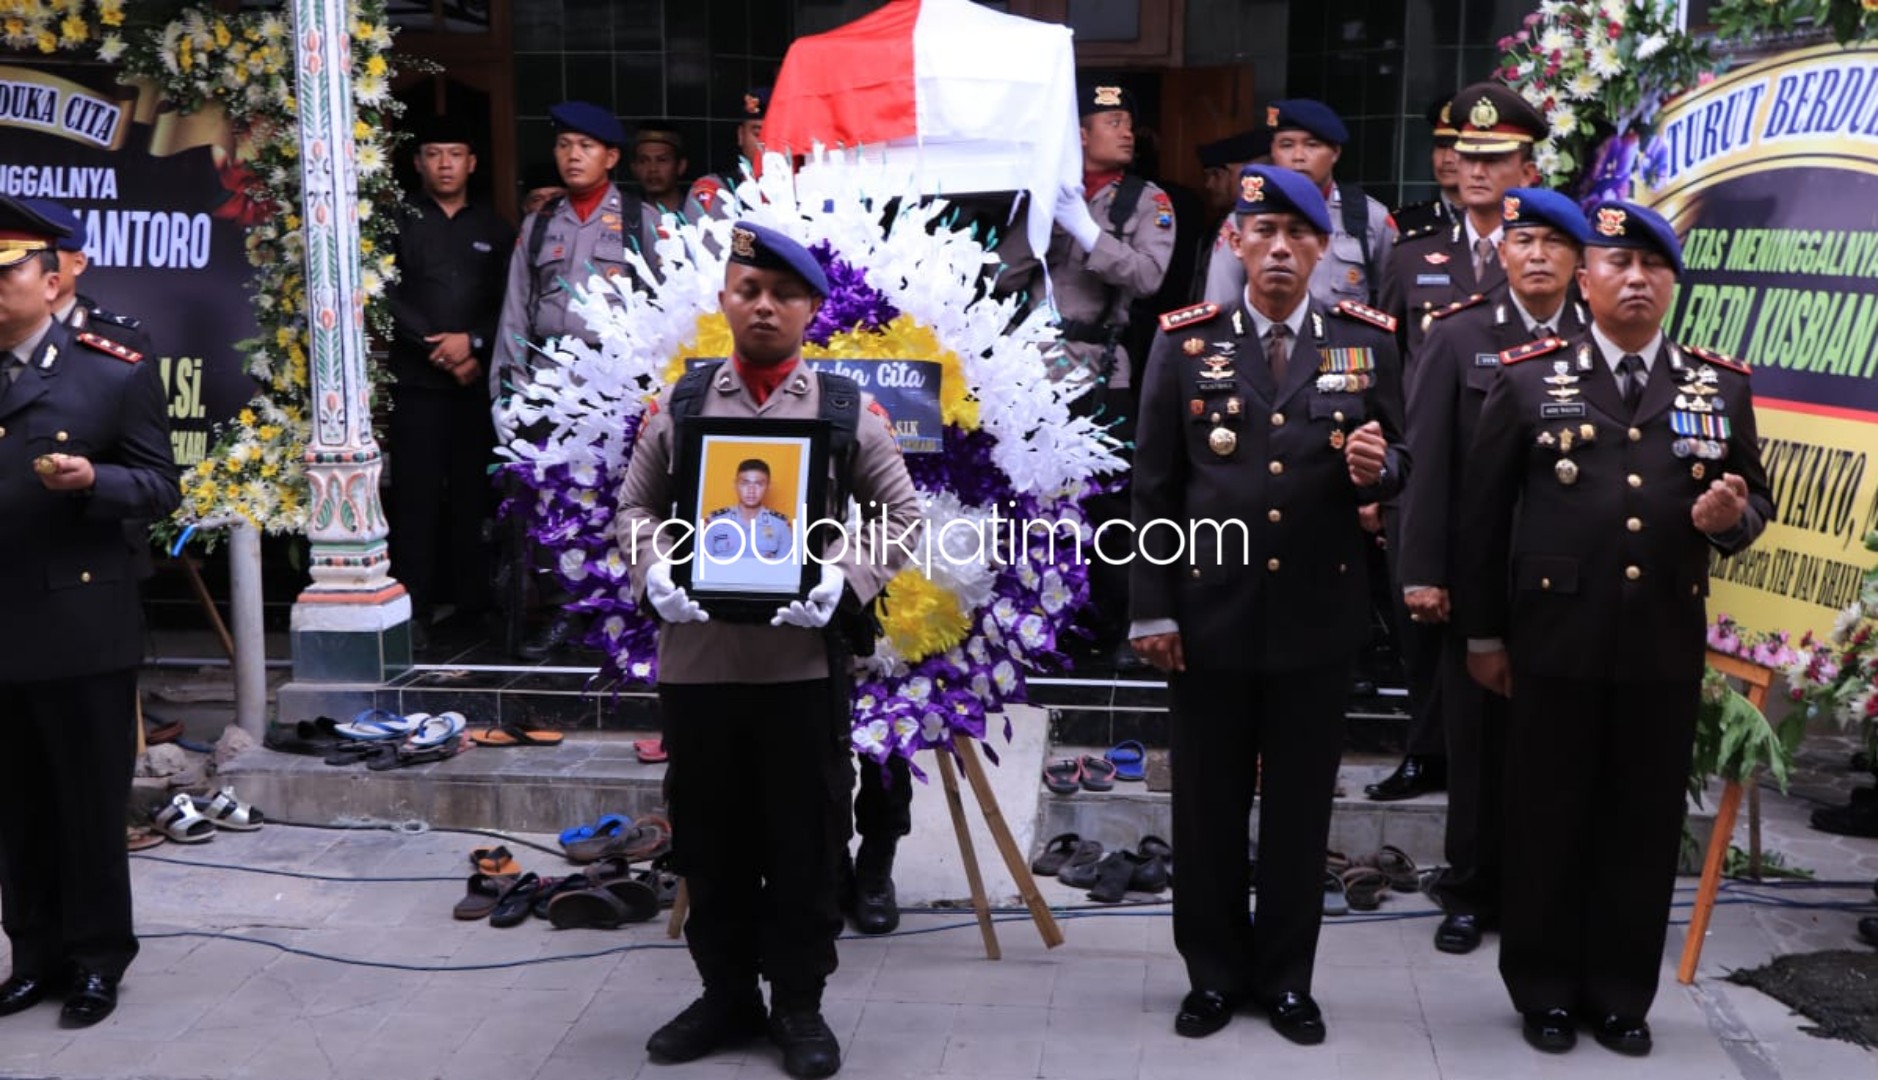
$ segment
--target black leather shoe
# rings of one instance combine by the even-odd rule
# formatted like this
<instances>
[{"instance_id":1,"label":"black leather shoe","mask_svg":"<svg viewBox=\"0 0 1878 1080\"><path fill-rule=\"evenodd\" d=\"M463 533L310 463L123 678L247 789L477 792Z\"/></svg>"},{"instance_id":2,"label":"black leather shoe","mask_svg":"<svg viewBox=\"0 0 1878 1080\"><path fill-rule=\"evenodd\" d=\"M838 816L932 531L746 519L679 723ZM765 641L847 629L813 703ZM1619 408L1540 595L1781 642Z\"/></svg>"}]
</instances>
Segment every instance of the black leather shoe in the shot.
<instances>
[{"instance_id":1,"label":"black leather shoe","mask_svg":"<svg viewBox=\"0 0 1878 1080\"><path fill-rule=\"evenodd\" d=\"M22 976L15 974L0 984L0 1017L21 1012L38 1004L47 997L49 987L44 979L32 976Z\"/></svg>"},{"instance_id":2,"label":"black leather shoe","mask_svg":"<svg viewBox=\"0 0 1878 1080\"><path fill-rule=\"evenodd\" d=\"M1373 801L1395 801L1408 799L1446 789L1445 760L1438 758L1411 754L1406 756L1396 770L1384 780L1365 786L1366 796Z\"/></svg>"},{"instance_id":3,"label":"black leather shoe","mask_svg":"<svg viewBox=\"0 0 1878 1080\"><path fill-rule=\"evenodd\" d=\"M1631 1056L1645 1056L1650 1053L1653 1045L1651 1033L1646 1021L1641 1018L1610 1014L1597 1021L1594 1030L1594 1036L1599 1044L1615 1052Z\"/></svg>"},{"instance_id":4,"label":"black leather shoe","mask_svg":"<svg viewBox=\"0 0 1878 1080\"><path fill-rule=\"evenodd\" d=\"M1476 916L1469 914L1450 914L1443 919L1434 936L1435 947L1440 951L1453 954L1466 954L1472 952L1480 945L1482 938L1481 920Z\"/></svg>"},{"instance_id":5,"label":"black leather shoe","mask_svg":"<svg viewBox=\"0 0 1878 1080\"><path fill-rule=\"evenodd\" d=\"M117 1004L117 980L94 973L80 971L74 979L63 1006L60 1021L62 1027L69 1028L89 1027L111 1015Z\"/></svg>"},{"instance_id":6,"label":"black leather shoe","mask_svg":"<svg viewBox=\"0 0 1878 1080\"><path fill-rule=\"evenodd\" d=\"M753 992L740 1000L726 1001L707 995L696 1000L673 1019L653 1033L646 1045L647 1053L657 1063L681 1063L697 1059L721 1049L737 1046L761 1036L764 1032L766 1017L760 997Z\"/></svg>"},{"instance_id":7,"label":"black leather shoe","mask_svg":"<svg viewBox=\"0 0 1878 1080\"><path fill-rule=\"evenodd\" d=\"M584 620L570 613L560 612L535 634L521 644L516 650L516 656L521 659L531 661L545 660L554 652L583 635L585 628Z\"/></svg>"},{"instance_id":8,"label":"black leather shoe","mask_svg":"<svg viewBox=\"0 0 1878 1080\"><path fill-rule=\"evenodd\" d=\"M1192 990L1184 997L1175 1020L1175 1030L1178 1035L1190 1038L1202 1038L1216 1033L1230 1021L1233 1011L1233 1001L1228 995L1216 991Z\"/></svg>"},{"instance_id":9,"label":"black leather shoe","mask_svg":"<svg viewBox=\"0 0 1878 1080\"><path fill-rule=\"evenodd\" d=\"M1308 994L1286 992L1267 1002L1265 1006L1274 1030L1290 1041L1302 1045L1317 1045L1325 1041L1327 1030L1320 1008Z\"/></svg>"},{"instance_id":10,"label":"black leather shoe","mask_svg":"<svg viewBox=\"0 0 1878 1080\"><path fill-rule=\"evenodd\" d=\"M800 1010L773 1014L769 1022L770 1038L783 1051L783 1068L787 1074L800 1080L814 1080L834 1075L841 1067L840 1044L818 1010Z\"/></svg>"},{"instance_id":11,"label":"black leather shoe","mask_svg":"<svg viewBox=\"0 0 1878 1080\"><path fill-rule=\"evenodd\" d=\"M898 928L900 918L895 887L890 877L863 876L856 874L852 907L854 926L857 932L868 935L889 934Z\"/></svg>"},{"instance_id":12,"label":"black leather shoe","mask_svg":"<svg viewBox=\"0 0 1878 1080\"><path fill-rule=\"evenodd\" d=\"M1523 1014L1522 1033L1527 1043L1535 1049L1548 1053L1564 1053L1576 1046L1577 1038L1574 1021L1565 1009L1547 1009Z\"/></svg>"},{"instance_id":13,"label":"black leather shoe","mask_svg":"<svg viewBox=\"0 0 1878 1080\"><path fill-rule=\"evenodd\" d=\"M1859 935L1867 944L1878 947L1878 917L1865 917L1858 920L1857 928Z\"/></svg>"}]
</instances>

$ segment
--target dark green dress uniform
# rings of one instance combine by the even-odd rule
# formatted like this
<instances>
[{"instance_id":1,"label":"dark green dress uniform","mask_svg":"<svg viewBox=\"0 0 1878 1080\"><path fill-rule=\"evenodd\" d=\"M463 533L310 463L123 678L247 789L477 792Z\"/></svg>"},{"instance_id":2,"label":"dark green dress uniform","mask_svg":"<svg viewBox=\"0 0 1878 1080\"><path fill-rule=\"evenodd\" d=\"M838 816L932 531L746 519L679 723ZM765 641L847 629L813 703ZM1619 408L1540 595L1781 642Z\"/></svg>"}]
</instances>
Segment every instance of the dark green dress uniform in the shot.
<instances>
[{"instance_id":1,"label":"dark green dress uniform","mask_svg":"<svg viewBox=\"0 0 1878 1080\"><path fill-rule=\"evenodd\" d=\"M1357 522L1357 506L1396 494L1407 473L1398 364L1391 320L1348 301L1331 309L1310 298L1299 311L1282 385L1274 384L1258 319L1248 307L1205 304L1164 316L1146 367L1135 466L1133 516L1137 547L1131 569L1132 637L1178 629L1187 671L1172 674L1173 841L1182 854L1180 886L1175 895L1174 933L1194 989L1267 1002L1284 993L1309 994L1322 912L1323 859L1341 750L1350 663L1369 635L1366 536ZM1390 447L1380 483L1359 490L1349 478L1343 446L1351 430L1377 420ZM1248 820L1263 760L1256 922L1248 917Z\"/></svg>"},{"instance_id":2,"label":"dark green dress uniform","mask_svg":"<svg viewBox=\"0 0 1878 1080\"><path fill-rule=\"evenodd\" d=\"M1636 409L1627 408L1614 371L1615 347L1585 332L1502 353L1502 371L1484 401L1462 491L1459 564L1467 569L1455 609L1471 647L1483 650L1501 638L1510 655L1514 681L1508 746L1505 889L1500 967L1516 1008L1529 1015L1560 1008L1584 1017L1643 1017L1654 997L1677 861L1704 653L1709 554L1732 555L1752 543L1774 511L1759 454L1748 369L1733 360L1664 340L1644 355L1648 373ZM1741 475L1750 491L1746 514L1727 534L1705 537L1690 520L1693 503L1724 471Z\"/></svg>"},{"instance_id":3,"label":"dark green dress uniform","mask_svg":"<svg viewBox=\"0 0 1878 1080\"><path fill-rule=\"evenodd\" d=\"M1494 297L1477 296L1437 311L1408 395L1408 444L1417 469L1402 500L1400 573L1404 589L1437 587L1449 590L1451 600L1463 567L1460 561L1460 503L1464 471L1487 394L1500 373L1500 354L1555 331L1567 335L1584 331L1588 317L1581 303L1567 301L1548 323L1536 323L1503 291ZM1448 818L1444 843L1448 868L1440 879L1439 896L1446 911L1493 920L1499 910L1506 700L1483 689L1466 673L1466 644L1451 616L1442 638L1438 678L1448 770Z\"/></svg>"}]
</instances>

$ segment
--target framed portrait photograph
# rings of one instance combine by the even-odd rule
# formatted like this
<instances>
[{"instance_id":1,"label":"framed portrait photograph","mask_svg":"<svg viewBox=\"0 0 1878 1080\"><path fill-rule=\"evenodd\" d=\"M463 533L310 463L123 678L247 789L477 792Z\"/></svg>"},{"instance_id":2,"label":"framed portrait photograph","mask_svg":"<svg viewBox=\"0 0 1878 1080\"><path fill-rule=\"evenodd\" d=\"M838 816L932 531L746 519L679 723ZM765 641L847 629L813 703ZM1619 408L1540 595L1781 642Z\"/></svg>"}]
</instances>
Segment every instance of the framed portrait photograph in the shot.
<instances>
[{"instance_id":1,"label":"framed portrait photograph","mask_svg":"<svg viewBox=\"0 0 1878 1080\"><path fill-rule=\"evenodd\" d=\"M673 550L673 578L713 617L736 621L768 621L779 607L803 598L821 579L821 566L810 556L818 549L809 527L825 514L830 432L826 420L693 417L679 431L676 517L691 526L688 541Z\"/></svg>"}]
</instances>

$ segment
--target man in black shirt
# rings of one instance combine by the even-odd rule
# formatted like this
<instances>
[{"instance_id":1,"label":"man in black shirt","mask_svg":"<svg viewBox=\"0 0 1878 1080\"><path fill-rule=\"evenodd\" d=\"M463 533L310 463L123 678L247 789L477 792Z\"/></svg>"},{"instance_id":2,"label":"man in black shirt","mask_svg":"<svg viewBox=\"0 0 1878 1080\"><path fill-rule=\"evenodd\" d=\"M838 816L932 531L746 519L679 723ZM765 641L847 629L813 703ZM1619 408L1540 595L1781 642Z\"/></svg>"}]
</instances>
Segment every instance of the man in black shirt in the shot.
<instances>
[{"instance_id":1,"label":"man in black shirt","mask_svg":"<svg viewBox=\"0 0 1878 1080\"><path fill-rule=\"evenodd\" d=\"M438 119L418 137L414 161L424 190L402 219L394 250L400 278L389 294L394 330L389 359L395 380L392 392L389 517L393 572L413 598L413 643L422 649L437 600L448 593L462 616L490 608L492 571L482 525L490 510L489 466L494 446L487 373L515 230L488 204L468 199L466 183L478 164L466 130L448 117Z\"/></svg>"}]
</instances>

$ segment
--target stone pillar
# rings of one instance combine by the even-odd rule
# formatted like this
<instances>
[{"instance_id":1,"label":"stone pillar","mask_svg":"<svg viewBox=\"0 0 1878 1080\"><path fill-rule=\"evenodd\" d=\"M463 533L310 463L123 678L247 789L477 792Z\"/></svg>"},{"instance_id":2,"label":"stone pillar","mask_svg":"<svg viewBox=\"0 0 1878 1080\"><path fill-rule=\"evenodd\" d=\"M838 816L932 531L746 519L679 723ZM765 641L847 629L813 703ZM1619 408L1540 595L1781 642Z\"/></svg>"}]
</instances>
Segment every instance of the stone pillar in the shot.
<instances>
[{"instance_id":1,"label":"stone pillar","mask_svg":"<svg viewBox=\"0 0 1878 1080\"><path fill-rule=\"evenodd\" d=\"M410 596L388 573L387 524L379 496L381 455L372 433L360 260L348 4L343 0L292 0L309 346L311 440L304 458L310 489L311 586L298 597L291 615L295 683L280 694L283 719L320 714L344 715L344 705L369 705L356 695L410 668Z\"/></svg>"}]
</instances>

